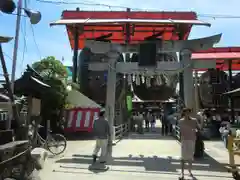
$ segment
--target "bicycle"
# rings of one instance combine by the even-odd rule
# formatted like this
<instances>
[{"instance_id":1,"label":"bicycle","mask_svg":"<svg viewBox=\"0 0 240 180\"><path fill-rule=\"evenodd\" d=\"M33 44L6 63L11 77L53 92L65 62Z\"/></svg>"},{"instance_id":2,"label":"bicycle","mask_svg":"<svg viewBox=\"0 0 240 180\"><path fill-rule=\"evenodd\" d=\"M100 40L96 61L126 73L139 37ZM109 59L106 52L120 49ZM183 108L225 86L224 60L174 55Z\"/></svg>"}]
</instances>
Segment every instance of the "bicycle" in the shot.
<instances>
[{"instance_id":1,"label":"bicycle","mask_svg":"<svg viewBox=\"0 0 240 180\"><path fill-rule=\"evenodd\" d=\"M30 139L30 141L33 147L41 147L47 150L53 154L54 155L58 155L62 153L66 150L67 145L67 141L65 137L61 134L52 134L52 132L51 130L47 130L47 135L46 140L43 138L41 136L38 131L39 128L43 128L43 126L39 125L35 125L33 122L29 127L28 135ZM59 151L57 151L58 148L62 146L63 148ZM53 146L53 150L52 148ZM61 142L63 143L60 143Z\"/></svg>"}]
</instances>

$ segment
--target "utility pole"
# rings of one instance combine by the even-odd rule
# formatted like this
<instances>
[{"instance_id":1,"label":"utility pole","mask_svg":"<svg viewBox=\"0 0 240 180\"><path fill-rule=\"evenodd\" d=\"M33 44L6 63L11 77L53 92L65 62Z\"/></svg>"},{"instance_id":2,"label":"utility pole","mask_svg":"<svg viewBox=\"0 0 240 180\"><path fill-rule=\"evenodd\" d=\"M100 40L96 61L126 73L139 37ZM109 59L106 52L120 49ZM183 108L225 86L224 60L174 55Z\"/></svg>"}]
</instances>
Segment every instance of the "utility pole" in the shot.
<instances>
[{"instance_id":1,"label":"utility pole","mask_svg":"<svg viewBox=\"0 0 240 180\"><path fill-rule=\"evenodd\" d=\"M14 43L13 60L12 66L11 81L12 84L11 85L12 91L14 91L14 85L16 69L17 57L18 53L19 37L20 28L21 18L22 2L22 0L18 0L17 11L17 18L16 22L15 39Z\"/></svg>"},{"instance_id":2,"label":"utility pole","mask_svg":"<svg viewBox=\"0 0 240 180\"><path fill-rule=\"evenodd\" d=\"M14 85L16 69L17 57L18 52L19 38L20 27L21 19L22 4L22 0L18 0L17 9L17 18L16 22L15 39L14 43L13 58L12 66L11 79L11 88L13 95L14 93ZM15 112L11 112L8 121L7 129L11 129L11 123L13 116L14 118L13 113Z\"/></svg>"}]
</instances>

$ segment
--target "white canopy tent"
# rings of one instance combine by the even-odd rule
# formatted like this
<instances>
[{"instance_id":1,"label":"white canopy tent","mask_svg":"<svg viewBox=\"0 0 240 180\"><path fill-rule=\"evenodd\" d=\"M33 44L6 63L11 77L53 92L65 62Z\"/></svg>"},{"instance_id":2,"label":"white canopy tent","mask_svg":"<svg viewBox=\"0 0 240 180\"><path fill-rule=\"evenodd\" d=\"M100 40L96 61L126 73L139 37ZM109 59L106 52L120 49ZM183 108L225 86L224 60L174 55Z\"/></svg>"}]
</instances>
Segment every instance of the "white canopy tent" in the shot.
<instances>
[{"instance_id":1,"label":"white canopy tent","mask_svg":"<svg viewBox=\"0 0 240 180\"><path fill-rule=\"evenodd\" d=\"M89 98L78 91L76 90L70 90L68 93L67 97L67 101L72 105L75 107L88 108L101 108L101 106Z\"/></svg>"}]
</instances>

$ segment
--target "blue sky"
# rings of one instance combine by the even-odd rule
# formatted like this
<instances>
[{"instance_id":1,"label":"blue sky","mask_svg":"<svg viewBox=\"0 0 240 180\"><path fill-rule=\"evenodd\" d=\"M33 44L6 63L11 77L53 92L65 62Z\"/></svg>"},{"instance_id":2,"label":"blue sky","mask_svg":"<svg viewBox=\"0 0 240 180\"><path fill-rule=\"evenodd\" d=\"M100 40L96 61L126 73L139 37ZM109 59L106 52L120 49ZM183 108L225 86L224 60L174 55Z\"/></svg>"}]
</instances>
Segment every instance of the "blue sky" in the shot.
<instances>
[{"instance_id":1,"label":"blue sky","mask_svg":"<svg viewBox=\"0 0 240 180\"><path fill-rule=\"evenodd\" d=\"M32 26L34 31L34 39L30 23L27 18L22 17L19 47L17 65L17 77L24 71L26 64L31 64L41 58L48 56L54 56L60 60L64 57L64 63L67 65L71 65L72 55L65 27L61 26L57 27L50 27L49 23L60 18L62 11L67 9L72 10L76 9L78 7L83 10L120 10L122 9L111 7L111 8L99 6L71 5L66 5L46 4L38 2L35 0L26 0L29 8L40 11L42 14L42 19L39 24ZM114 6L120 6L150 10L158 11L194 11L200 14L212 14L225 15L240 16L239 8L240 4L240 0L180 0L135 0L91 0L86 1L76 0L64 0L68 2L86 2L108 4ZM203 17L199 16L199 19L209 22L213 25L210 28L206 27L194 27L189 38L197 38L211 35L219 33L223 33L222 41L217 46L240 46L240 38L239 34L240 24L240 18L216 19ZM16 15L8 15L0 13L0 35L14 36L15 31ZM10 74L12 63L13 40L12 42L3 46L8 69ZM26 40L26 48L24 48L24 36ZM26 33L24 33L24 27L26 27ZM35 38L37 45L37 47L34 41ZM62 1L60 0L52 0L55 1Z\"/></svg>"}]
</instances>

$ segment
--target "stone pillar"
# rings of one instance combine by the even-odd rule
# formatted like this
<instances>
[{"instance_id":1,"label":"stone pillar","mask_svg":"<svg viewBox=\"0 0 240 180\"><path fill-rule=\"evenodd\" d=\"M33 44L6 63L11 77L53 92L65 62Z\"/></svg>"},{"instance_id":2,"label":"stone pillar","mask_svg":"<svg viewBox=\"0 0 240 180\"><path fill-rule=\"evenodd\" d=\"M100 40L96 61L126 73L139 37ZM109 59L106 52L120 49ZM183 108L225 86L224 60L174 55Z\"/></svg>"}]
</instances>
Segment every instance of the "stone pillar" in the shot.
<instances>
[{"instance_id":1,"label":"stone pillar","mask_svg":"<svg viewBox=\"0 0 240 180\"><path fill-rule=\"evenodd\" d=\"M75 26L73 31L72 32L74 36L74 48L73 61L73 65L72 78L72 82L76 83L77 81L77 66L78 56L79 40L79 30L78 26Z\"/></svg>"},{"instance_id":2,"label":"stone pillar","mask_svg":"<svg viewBox=\"0 0 240 180\"><path fill-rule=\"evenodd\" d=\"M198 82L199 84L198 79L198 72L199 71L195 70L195 75L194 75L195 77L194 86L195 84L194 88L195 92L194 90L195 104L195 111L196 113L200 110L199 105L199 95Z\"/></svg>"},{"instance_id":3,"label":"stone pillar","mask_svg":"<svg viewBox=\"0 0 240 180\"><path fill-rule=\"evenodd\" d=\"M109 60L108 61L108 66L107 85L107 89L106 104L106 108L105 106L106 112L106 117L109 122L111 135L111 141L115 139L113 139L114 132L114 128L115 112L115 102L116 84L116 74L117 76L116 68L116 64L118 55L117 52L112 51L108 53Z\"/></svg>"},{"instance_id":4,"label":"stone pillar","mask_svg":"<svg viewBox=\"0 0 240 180\"><path fill-rule=\"evenodd\" d=\"M191 51L186 49L185 49L180 52L180 53L184 69L183 73L183 77L184 95L184 102L186 107L188 108L195 109L194 91L193 84L193 71L192 64L193 64L191 60Z\"/></svg>"},{"instance_id":5,"label":"stone pillar","mask_svg":"<svg viewBox=\"0 0 240 180\"><path fill-rule=\"evenodd\" d=\"M84 47L80 53L79 55L78 62L78 83L80 87L81 92L85 95L87 95L89 79L88 70L88 64L90 60L91 56L91 51L88 47Z\"/></svg>"}]
</instances>

